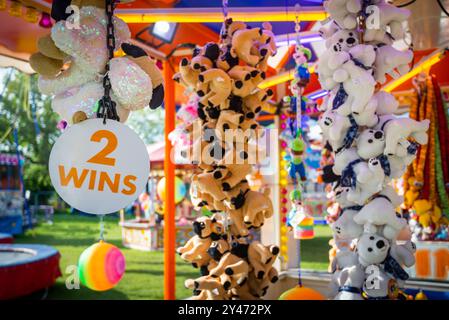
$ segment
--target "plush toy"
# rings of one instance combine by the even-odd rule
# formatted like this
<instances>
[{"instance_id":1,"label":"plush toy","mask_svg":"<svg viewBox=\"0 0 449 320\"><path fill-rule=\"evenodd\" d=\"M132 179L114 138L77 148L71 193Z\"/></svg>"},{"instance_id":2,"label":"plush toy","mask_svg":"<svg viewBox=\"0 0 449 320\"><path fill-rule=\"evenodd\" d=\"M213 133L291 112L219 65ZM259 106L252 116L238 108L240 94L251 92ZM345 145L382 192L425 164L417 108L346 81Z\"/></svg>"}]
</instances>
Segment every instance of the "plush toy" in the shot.
<instances>
[{"instance_id":1,"label":"plush toy","mask_svg":"<svg viewBox=\"0 0 449 320\"><path fill-rule=\"evenodd\" d=\"M365 273L361 266L358 263L357 265L346 268L343 269L340 273L338 281L339 285L338 293L335 297L334 300L363 300L362 295L362 289L365 278Z\"/></svg>"},{"instance_id":2,"label":"plush toy","mask_svg":"<svg viewBox=\"0 0 449 320\"><path fill-rule=\"evenodd\" d=\"M244 221L246 225L255 227L257 228L262 226L264 220L270 218L273 214L273 208L271 200L269 197L270 189L266 188L263 193L257 192L251 190L246 194L246 198L244 206L242 208Z\"/></svg>"},{"instance_id":3,"label":"plush toy","mask_svg":"<svg viewBox=\"0 0 449 320\"><path fill-rule=\"evenodd\" d=\"M344 187L350 187L351 189L348 195L348 200L355 202L360 205L362 205L372 196L382 189L385 176L385 174L379 160L375 158L369 160L367 165L364 161L356 160L355 165L349 164L342 173L341 184ZM362 172L361 166L367 166L369 174L364 176L363 175L359 176L358 172Z\"/></svg>"},{"instance_id":4,"label":"plush toy","mask_svg":"<svg viewBox=\"0 0 449 320\"><path fill-rule=\"evenodd\" d=\"M354 222L360 225L364 226L365 231L371 232L373 233L377 231L377 227L388 225L388 229L384 229L384 237L391 240L395 239L399 232L403 229L406 224L404 220L400 219L396 216L396 212L395 208L401 203L400 197L395 193L392 187L388 186L378 195L373 197L373 199L362 208L354 218Z\"/></svg>"},{"instance_id":5,"label":"plush toy","mask_svg":"<svg viewBox=\"0 0 449 320\"><path fill-rule=\"evenodd\" d=\"M125 57L136 63L137 65L149 75L151 80L153 89L152 96L151 100L149 105L151 109L155 109L162 105L163 100L164 96L164 85L163 87L164 80L160 69L156 66L156 61L148 57L145 51L139 47L124 42L121 46L122 50L126 53Z\"/></svg>"},{"instance_id":6,"label":"plush toy","mask_svg":"<svg viewBox=\"0 0 449 320\"><path fill-rule=\"evenodd\" d=\"M39 87L42 93L54 96L52 103L52 108L70 123L76 123L96 115L95 105L102 97L104 93L102 82L98 80L98 76L104 73L108 58L108 52L106 46L106 22L104 9L104 3L98 5L94 2L82 2L79 16L71 15L64 20L58 21L52 28L51 35L39 40L38 46L39 52L30 57L30 63L40 75L39 80ZM161 88L161 74L151 59L133 46L129 45L124 47L128 55L122 58L115 58L111 61L109 75L112 88L111 97L117 104L117 111L121 121L126 121L130 110L141 109L150 104L153 108L161 103L163 95L163 85ZM129 29L123 21L114 16L116 51L130 36ZM70 29L65 27L66 23L73 23L76 18L80 18L80 24L97 32L83 33L81 29ZM62 70L62 60L71 59L70 67ZM152 101L153 90L156 98ZM153 81L158 87L153 87Z\"/></svg>"},{"instance_id":7,"label":"plush toy","mask_svg":"<svg viewBox=\"0 0 449 320\"><path fill-rule=\"evenodd\" d=\"M366 268L369 274L365 281L363 285L363 293L364 297L368 300L388 300L397 298L397 293L398 289L397 285L397 281L389 275L380 267L376 265L370 265Z\"/></svg>"},{"instance_id":8,"label":"plush toy","mask_svg":"<svg viewBox=\"0 0 449 320\"><path fill-rule=\"evenodd\" d=\"M204 267L207 266L211 258L210 257L207 252L213 240L216 240L223 232L223 225L214 218L201 217L194 222L193 227L196 235L190 239L188 241L183 247L178 248L177 252L180 254L182 259L190 262L196 268L201 268L202 272Z\"/></svg>"},{"instance_id":9,"label":"plush toy","mask_svg":"<svg viewBox=\"0 0 449 320\"><path fill-rule=\"evenodd\" d=\"M375 41L383 42L386 34L386 27L389 27L392 38L396 40L401 40L404 36L404 30L401 24L410 17L410 11L404 8L400 8L394 5L389 3L385 0L374 0L370 2L377 8L367 17L367 21L372 21L379 25L372 25L367 27L364 34L364 39L366 42Z\"/></svg>"},{"instance_id":10,"label":"plush toy","mask_svg":"<svg viewBox=\"0 0 449 320\"><path fill-rule=\"evenodd\" d=\"M347 196L351 188L344 188L340 187L335 190L335 199L339 204L341 209L336 221L331 224L332 229L338 238L343 239L351 239L358 238L363 232L363 227L354 221L354 217L363 207L358 205L355 203L348 200Z\"/></svg>"},{"instance_id":11,"label":"plush toy","mask_svg":"<svg viewBox=\"0 0 449 320\"><path fill-rule=\"evenodd\" d=\"M226 199L226 195L224 194L222 186L221 181L215 178L213 172L205 172L193 176L191 180L198 184L199 192L210 194L214 200L219 201L223 201Z\"/></svg>"},{"instance_id":12,"label":"plush toy","mask_svg":"<svg viewBox=\"0 0 449 320\"><path fill-rule=\"evenodd\" d=\"M429 128L430 122L428 119L419 122L409 118L397 118L393 116L379 116L379 122L375 129L384 131L385 135L385 142L386 144L384 152L385 155L398 155L398 145L401 139L406 139L409 137L413 137L416 141L418 143L422 145L427 144L428 137L426 132Z\"/></svg>"},{"instance_id":13,"label":"plush toy","mask_svg":"<svg viewBox=\"0 0 449 320\"><path fill-rule=\"evenodd\" d=\"M337 295L340 285L340 280L341 271L348 268L358 265L358 258L357 254L353 251L349 250L349 247L344 249L337 249L336 254L332 261L330 265L330 271L332 272L332 276L329 288L330 292L329 294L333 299Z\"/></svg>"},{"instance_id":14,"label":"plush toy","mask_svg":"<svg viewBox=\"0 0 449 320\"><path fill-rule=\"evenodd\" d=\"M357 17L362 8L361 1L359 0L327 0L323 3L326 10L330 14L331 18L343 28L349 29L353 29L357 27Z\"/></svg>"},{"instance_id":15,"label":"plush toy","mask_svg":"<svg viewBox=\"0 0 449 320\"><path fill-rule=\"evenodd\" d=\"M306 147L305 143L301 137L297 137L291 141L289 145L291 156L289 167L289 175L296 185L299 180L304 182L307 178L303 161L302 157Z\"/></svg>"},{"instance_id":16,"label":"plush toy","mask_svg":"<svg viewBox=\"0 0 449 320\"><path fill-rule=\"evenodd\" d=\"M366 267L373 264L377 265L383 262L386 258L389 252L390 245L388 240L374 233L364 233L359 239L357 243L357 252L359 257L359 261L362 266Z\"/></svg>"},{"instance_id":17,"label":"plush toy","mask_svg":"<svg viewBox=\"0 0 449 320\"><path fill-rule=\"evenodd\" d=\"M404 201L405 207L409 209L410 208L412 207L416 199L419 197L420 191L422 188L422 183L418 182L415 177L409 177L407 183L408 181L409 189L405 192L404 197Z\"/></svg>"},{"instance_id":18,"label":"plush toy","mask_svg":"<svg viewBox=\"0 0 449 320\"><path fill-rule=\"evenodd\" d=\"M259 63L260 59L258 55L251 54L251 48L256 41L260 42L264 41L268 43L272 39L268 39L264 34L262 28L253 28L251 29L243 29L235 31L232 38L232 42L231 55L238 58L246 63L251 66L255 66Z\"/></svg>"},{"instance_id":19,"label":"plush toy","mask_svg":"<svg viewBox=\"0 0 449 320\"><path fill-rule=\"evenodd\" d=\"M196 279L189 279L184 282L186 288L194 290L194 295L191 300L223 300L227 299L226 292L223 287L219 279L207 276L203 276Z\"/></svg>"},{"instance_id":20,"label":"plush toy","mask_svg":"<svg viewBox=\"0 0 449 320\"><path fill-rule=\"evenodd\" d=\"M410 68L409 64L413 61L413 50L400 51L396 49L390 45L386 45L376 48L376 56L374 72L374 76L375 80L382 84L386 82L387 78L386 77L387 74L391 76L395 79L409 72Z\"/></svg>"},{"instance_id":21,"label":"plush toy","mask_svg":"<svg viewBox=\"0 0 449 320\"><path fill-rule=\"evenodd\" d=\"M239 21L233 21L233 19L231 18L227 18L224 23L224 27L221 32L220 37L223 43L223 45L231 45L232 43L233 36L236 31L241 30L247 29L247 25L243 22Z\"/></svg>"},{"instance_id":22,"label":"plush toy","mask_svg":"<svg viewBox=\"0 0 449 320\"><path fill-rule=\"evenodd\" d=\"M334 152L338 151L343 147L349 148L356 137L358 127L354 120L352 124L350 118L341 116L337 112L332 110L328 110L321 115L318 122L321 129L322 129L323 135L326 140L331 146Z\"/></svg>"},{"instance_id":23,"label":"plush toy","mask_svg":"<svg viewBox=\"0 0 449 320\"><path fill-rule=\"evenodd\" d=\"M238 137L239 133L238 130L245 119L245 116L239 113L237 113L231 110L222 110L215 127L216 134L217 138L223 141L230 141L234 142Z\"/></svg>"},{"instance_id":24,"label":"plush toy","mask_svg":"<svg viewBox=\"0 0 449 320\"><path fill-rule=\"evenodd\" d=\"M342 84L339 90L342 89L347 96L342 105L348 105L353 113L360 113L369 101L374 93L375 85L375 80L369 71L361 67L357 66L353 59L346 62L334 73L333 78L336 82Z\"/></svg>"},{"instance_id":25,"label":"plush toy","mask_svg":"<svg viewBox=\"0 0 449 320\"><path fill-rule=\"evenodd\" d=\"M258 90L254 93L244 98L244 101L243 99L244 104L247 109L245 112L245 117L248 119L254 119L264 108L268 103L268 99L273 95L273 91L270 89L266 90Z\"/></svg>"},{"instance_id":26,"label":"plush toy","mask_svg":"<svg viewBox=\"0 0 449 320\"><path fill-rule=\"evenodd\" d=\"M221 162L218 163L218 167L214 172L214 177L219 180L221 180L221 184L223 191L229 191L240 183L245 179L247 175L251 173L252 169L251 165L247 163L240 163L238 159L234 163L225 165L221 165Z\"/></svg>"},{"instance_id":27,"label":"plush toy","mask_svg":"<svg viewBox=\"0 0 449 320\"><path fill-rule=\"evenodd\" d=\"M232 83L230 78L227 73L222 70L217 68L213 68L203 72L198 76L199 84L197 87L197 93L200 97L199 104L212 107L219 106L225 101L230 94L232 89Z\"/></svg>"},{"instance_id":28,"label":"plush toy","mask_svg":"<svg viewBox=\"0 0 449 320\"><path fill-rule=\"evenodd\" d=\"M254 269L254 273L257 279L262 280L265 276L269 276L272 283L276 282L278 279L277 272L270 271L274 268L272 266L276 258L279 253L279 248L273 245L269 246L264 246L261 242L254 241L249 245L248 250L248 259L251 265Z\"/></svg>"},{"instance_id":29,"label":"plush toy","mask_svg":"<svg viewBox=\"0 0 449 320\"><path fill-rule=\"evenodd\" d=\"M248 264L245 259L248 254L248 245L242 244L237 241L233 241L227 251L223 255L219 261L217 266L210 271L210 276L215 277L219 277L224 274L225 276L220 279L222 282L224 289L227 290L234 288L239 285L246 281L248 276L249 268Z\"/></svg>"},{"instance_id":30,"label":"plush toy","mask_svg":"<svg viewBox=\"0 0 449 320\"><path fill-rule=\"evenodd\" d=\"M334 78L334 74L338 68L339 68L351 58L349 53L350 49L358 45L357 35L356 31L338 30L327 38L326 39L326 45L327 49L320 58L320 63L318 67L318 78L324 90L333 90L339 83Z\"/></svg>"},{"instance_id":31,"label":"plush toy","mask_svg":"<svg viewBox=\"0 0 449 320\"><path fill-rule=\"evenodd\" d=\"M260 80L254 81L253 76L249 70L245 68L239 66L235 66L230 71L229 69L228 74L233 80L232 94L243 98L251 94L253 90L257 87L257 83ZM259 79L259 74L255 75L256 79Z\"/></svg>"}]
</instances>

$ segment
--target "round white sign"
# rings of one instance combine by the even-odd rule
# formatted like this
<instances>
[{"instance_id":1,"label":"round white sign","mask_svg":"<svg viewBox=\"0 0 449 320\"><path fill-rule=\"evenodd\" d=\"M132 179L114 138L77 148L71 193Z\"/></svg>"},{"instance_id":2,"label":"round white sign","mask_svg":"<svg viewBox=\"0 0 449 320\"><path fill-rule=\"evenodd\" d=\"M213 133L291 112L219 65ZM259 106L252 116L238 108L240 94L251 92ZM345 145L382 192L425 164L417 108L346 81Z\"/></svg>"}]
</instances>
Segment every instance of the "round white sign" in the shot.
<instances>
[{"instance_id":1,"label":"round white sign","mask_svg":"<svg viewBox=\"0 0 449 320\"><path fill-rule=\"evenodd\" d=\"M148 180L150 168L150 161L145 145L135 132L126 126L116 121L110 120L104 125L102 119L90 119L69 127L59 138L54 145L50 154L49 165L50 178L56 191L69 205L83 212L94 214L107 214L115 212L132 203L143 190Z\"/></svg>"}]
</instances>

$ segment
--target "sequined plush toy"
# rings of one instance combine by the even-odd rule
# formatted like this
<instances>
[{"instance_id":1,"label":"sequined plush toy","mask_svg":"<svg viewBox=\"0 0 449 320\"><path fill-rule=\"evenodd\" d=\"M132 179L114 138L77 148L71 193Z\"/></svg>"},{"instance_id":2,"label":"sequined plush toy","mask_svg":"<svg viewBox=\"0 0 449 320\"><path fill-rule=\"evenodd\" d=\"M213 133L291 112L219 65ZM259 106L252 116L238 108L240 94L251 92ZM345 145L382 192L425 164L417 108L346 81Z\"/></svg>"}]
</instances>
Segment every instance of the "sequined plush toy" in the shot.
<instances>
[{"instance_id":1,"label":"sequined plush toy","mask_svg":"<svg viewBox=\"0 0 449 320\"><path fill-rule=\"evenodd\" d=\"M126 56L113 58L110 62L108 49L106 45L107 31L107 20L104 0L74 1L53 1L52 17L57 21L51 30L50 34L39 39L37 45L39 51L31 56L30 61L31 66L39 75L39 88L42 93L53 97L51 108L70 124L77 123L95 116L97 103L104 95L103 80L106 74L106 68L108 61L110 69L108 73L111 84L111 97L117 104L116 109L121 122L125 122L131 111L147 107L156 108L161 105L164 93L162 75L154 60L147 56L143 50L136 46L126 43L130 38L130 32L126 23L117 17L113 17L115 40L114 52L122 48ZM80 13L66 14L66 8L70 5L77 5Z\"/></svg>"}]
</instances>

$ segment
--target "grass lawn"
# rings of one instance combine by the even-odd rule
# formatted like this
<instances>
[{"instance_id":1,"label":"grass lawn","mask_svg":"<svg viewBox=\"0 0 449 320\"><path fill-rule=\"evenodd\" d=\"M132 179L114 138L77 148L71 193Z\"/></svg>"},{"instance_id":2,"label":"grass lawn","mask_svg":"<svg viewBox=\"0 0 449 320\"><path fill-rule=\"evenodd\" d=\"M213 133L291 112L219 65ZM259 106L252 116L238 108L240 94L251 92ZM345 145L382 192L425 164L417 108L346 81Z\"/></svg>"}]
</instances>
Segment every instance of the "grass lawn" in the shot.
<instances>
[{"instance_id":1,"label":"grass lawn","mask_svg":"<svg viewBox=\"0 0 449 320\"><path fill-rule=\"evenodd\" d=\"M118 218L106 216L105 221L105 237L106 241L118 246L124 254L126 259L126 272L120 283L113 289L106 292L95 292L83 287L78 290L68 290L65 285L65 280L68 275L64 273L68 265L76 265L78 258L84 249L96 242L99 234L98 218L58 213L55 217L53 226L43 223L24 235L16 238L16 243L31 243L51 245L59 250L61 254L61 261L60 265L63 275L48 292L48 299L163 299L163 252L145 252L123 248L121 242L121 231L118 225ZM317 226L315 231L317 236L312 240L303 241L301 247L303 255L302 262L302 268L308 269L327 270L328 247L327 243L330 237L330 229L326 226ZM189 297L192 292L184 288L184 280L198 276L198 271L189 264L184 262L177 256L176 273L176 295L178 299Z\"/></svg>"}]
</instances>

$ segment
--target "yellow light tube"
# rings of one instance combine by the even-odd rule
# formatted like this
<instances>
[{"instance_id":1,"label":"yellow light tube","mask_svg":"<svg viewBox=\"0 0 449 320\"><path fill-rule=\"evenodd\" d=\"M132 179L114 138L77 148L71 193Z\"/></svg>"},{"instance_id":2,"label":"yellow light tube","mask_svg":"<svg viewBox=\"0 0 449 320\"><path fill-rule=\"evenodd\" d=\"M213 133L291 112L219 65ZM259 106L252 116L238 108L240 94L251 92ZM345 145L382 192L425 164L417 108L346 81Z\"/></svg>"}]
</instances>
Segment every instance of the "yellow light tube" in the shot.
<instances>
[{"instance_id":1,"label":"yellow light tube","mask_svg":"<svg viewBox=\"0 0 449 320\"><path fill-rule=\"evenodd\" d=\"M382 89L387 92L390 92L405 82L419 74L421 72L427 70L440 61L445 55L439 51L431 55L422 62L415 66L411 71L397 79L385 85Z\"/></svg>"},{"instance_id":2,"label":"yellow light tube","mask_svg":"<svg viewBox=\"0 0 449 320\"><path fill-rule=\"evenodd\" d=\"M291 71L287 71L276 75L266 79L260 83L258 87L261 89L265 89L283 83L293 80L294 76L294 72L292 69ZM309 73L311 74L315 72L315 65L311 65L310 67L309 65Z\"/></svg>"},{"instance_id":3,"label":"yellow light tube","mask_svg":"<svg viewBox=\"0 0 449 320\"><path fill-rule=\"evenodd\" d=\"M117 9L115 14L127 23L154 23L159 21L163 21L175 23L219 23L223 22L223 14L221 8L170 8L166 9ZM236 8L229 8L229 16L236 20L248 22L261 22L268 21L272 22L279 21L296 21L296 13L294 7L287 8L281 7L240 7ZM299 21L320 21L327 18L327 14L322 7L303 7L298 14Z\"/></svg>"}]
</instances>

